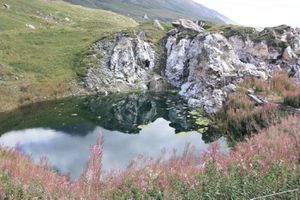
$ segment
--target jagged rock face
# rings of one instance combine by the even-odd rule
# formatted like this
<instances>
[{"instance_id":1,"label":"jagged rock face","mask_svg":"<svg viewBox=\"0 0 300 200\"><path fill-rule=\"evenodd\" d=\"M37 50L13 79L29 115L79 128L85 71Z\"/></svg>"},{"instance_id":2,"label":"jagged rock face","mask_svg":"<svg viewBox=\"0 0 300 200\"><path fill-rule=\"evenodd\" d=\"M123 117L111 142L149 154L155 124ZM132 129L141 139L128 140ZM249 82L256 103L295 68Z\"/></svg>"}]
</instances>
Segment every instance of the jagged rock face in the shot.
<instances>
[{"instance_id":1,"label":"jagged rock face","mask_svg":"<svg viewBox=\"0 0 300 200\"><path fill-rule=\"evenodd\" d=\"M261 37L267 35L272 38L270 40L264 39L257 41L244 34L237 34L226 38L221 33L213 33L203 32L191 37L185 30L176 29L169 32L169 36L166 45L167 53L166 76L172 85L180 89L179 94L187 98L190 106L203 107L208 113L214 113L220 110L228 94L235 90L235 85L243 80L243 78L250 76L266 79L270 76L274 70L284 69L292 73L295 79L300 82L299 55L300 34L292 28L287 28L281 33L270 32L270 30L265 30L261 33L257 32L257 37Z\"/></svg>"},{"instance_id":2,"label":"jagged rock face","mask_svg":"<svg viewBox=\"0 0 300 200\"><path fill-rule=\"evenodd\" d=\"M285 70L291 73L291 74L299 83L300 81L295 74L300 73L298 72L300 64L299 60L300 58L299 49L300 51L300 34L295 30L289 27L288 27L278 32L267 29L261 32L257 33L258 38L267 35L271 38L269 39L262 39L260 42L254 41L249 37L244 35L238 35L230 37L229 40L240 60L245 63L251 63L258 67L258 68L262 68L271 73L275 70Z\"/></svg>"},{"instance_id":3,"label":"jagged rock face","mask_svg":"<svg viewBox=\"0 0 300 200\"><path fill-rule=\"evenodd\" d=\"M175 87L180 89L179 94L185 97L188 101L190 106L201 107L210 113L215 113L221 109L229 93L235 91L237 84L241 82L244 78L249 76L264 79L269 78L274 70L287 70L300 84L300 35L299 30L295 30L289 27L266 29L261 32L251 29L253 31L231 34L226 33L222 31L209 32L204 30L200 23L185 20L180 20L173 24L176 28L168 32L165 45L166 53L164 71L162 74L157 74L156 65L156 60L162 60L156 58L156 54L151 44L142 39L144 34L133 36L121 34L109 39L103 39L95 43L91 48L90 52L92 57L96 58L97 62L92 64L85 79L86 86L92 91L103 92L109 91L114 92L121 92L139 89L161 91L165 89L168 84L166 79Z\"/></svg>"},{"instance_id":4,"label":"jagged rock face","mask_svg":"<svg viewBox=\"0 0 300 200\"><path fill-rule=\"evenodd\" d=\"M125 91L135 89L147 89L147 85L152 76L155 63L155 52L149 43L137 36L133 37L120 35L113 38L100 40L91 47L92 56L97 57L99 54L101 58L97 60L96 65L92 66L88 71L85 81L86 86L91 90L99 92L110 91L114 92L117 91Z\"/></svg>"},{"instance_id":5,"label":"jagged rock face","mask_svg":"<svg viewBox=\"0 0 300 200\"><path fill-rule=\"evenodd\" d=\"M243 77L249 75L263 78L267 78L265 72L258 70L253 64L246 64L240 61L238 56L236 55L232 46L225 37L219 34L202 33L191 39L182 39L178 41L176 36L169 36L166 46L168 51L167 54L166 76L170 81L172 85L181 89L180 94L188 99L190 106L203 107L208 112L216 112L221 108L226 97L226 93L231 90L227 87L232 83L238 82Z\"/></svg>"}]
</instances>

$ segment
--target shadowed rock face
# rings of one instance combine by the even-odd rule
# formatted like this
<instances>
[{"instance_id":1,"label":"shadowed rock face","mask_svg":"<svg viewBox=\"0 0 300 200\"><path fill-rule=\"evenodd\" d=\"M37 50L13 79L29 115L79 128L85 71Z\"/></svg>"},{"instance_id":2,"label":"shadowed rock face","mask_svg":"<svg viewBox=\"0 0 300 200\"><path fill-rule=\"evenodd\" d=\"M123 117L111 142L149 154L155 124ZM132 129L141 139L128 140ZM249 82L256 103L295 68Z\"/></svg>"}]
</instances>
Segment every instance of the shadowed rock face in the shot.
<instances>
[{"instance_id":1,"label":"shadowed rock face","mask_svg":"<svg viewBox=\"0 0 300 200\"><path fill-rule=\"evenodd\" d=\"M222 30L211 32L204 31L197 33L177 23L175 25L176 29L169 32L169 34L166 45L167 53L166 69L165 73L171 84L180 89L179 94L187 98L190 106L197 107L203 107L208 113L215 113L222 107L227 95L235 90L236 84L242 81L245 77L250 76L265 79L269 78L274 70L287 70L298 82L300 75L299 42L300 32L289 27L281 27L269 28L259 32L253 29L251 33L246 34L237 32L231 35Z\"/></svg>"}]
</instances>

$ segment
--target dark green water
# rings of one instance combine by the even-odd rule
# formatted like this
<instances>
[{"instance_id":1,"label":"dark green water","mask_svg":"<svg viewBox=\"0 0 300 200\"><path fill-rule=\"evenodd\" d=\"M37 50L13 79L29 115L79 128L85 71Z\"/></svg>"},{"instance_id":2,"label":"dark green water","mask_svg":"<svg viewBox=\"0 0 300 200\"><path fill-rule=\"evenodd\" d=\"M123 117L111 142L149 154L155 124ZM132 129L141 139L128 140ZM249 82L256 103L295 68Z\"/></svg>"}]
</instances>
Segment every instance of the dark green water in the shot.
<instances>
[{"instance_id":1,"label":"dark green water","mask_svg":"<svg viewBox=\"0 0 300 200\"><path fill-rule=\"evenodd\" d=\"M183 150L186 143L191 143L199 153L207 148L212 139L203 137L208 121L201 113L193 111L187 106L186 101L181 98L177 95L172 93L134 93L130 94L123 94L104 96L95 96L71 98L57 101L33 104L8 113L4 113L0 114L0 144L4 146L12 147L19 143L20 150L30 155L36 162L43 156L47 156L51 164L59 171L63 173L68 173L73 178L78 177L83 169L88 158L90 146L95 143L97 137L101 134L104 136L104 150L103 163L104 169L112 169L119 166L123 167L130 163L128 162L139 154L156 157L160 155L161 150L165 148L168 150L176 149L179 153ZM220 142L224 149L228 149L225 143L221 137Z\"/></svg>"}]
</instances>

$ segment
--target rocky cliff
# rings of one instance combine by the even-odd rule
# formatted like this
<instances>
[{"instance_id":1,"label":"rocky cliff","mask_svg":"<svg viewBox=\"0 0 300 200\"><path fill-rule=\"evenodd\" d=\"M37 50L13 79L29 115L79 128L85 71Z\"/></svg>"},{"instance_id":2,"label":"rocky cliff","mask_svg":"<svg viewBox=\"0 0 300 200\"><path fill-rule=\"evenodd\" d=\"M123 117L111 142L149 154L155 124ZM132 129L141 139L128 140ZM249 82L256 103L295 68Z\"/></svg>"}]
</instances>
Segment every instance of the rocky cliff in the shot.
<instances>
[{"instance_id":1,"label":"rocky cliff","mask_svg":"<svg viewBox=\"0 0 300 200\"><path fill-rule=\"evenodd\" d=\"M132 90L141 90L156 89L163 80L159 74L154 73L155 69L155 65L157 60L153 45L143 39L143 35L130 35L121 33L109 38L102 39L93 44L90 50L90 57L96 58L96 62L92 63L92 67L89 69L85 78L85 84L88 89L101 93L112 92L122 92Z\"/></svg>"},{"instance_id":2,"label":"rocky cliff","mask_svg":"<svg viewBox=\"0 0 300 200\"><path fill-rule=\"evenodd\" d=\"M187 98L191 106L202 107L208 112L217 112L222 106L228 93L234 91L237 83L241 82L247 76L257 77L262 79L266 79L271 76L274 70L287 70L298 82L300 73L299 46L300 31L287 26L282 26L274 28L268 28L260 32L251 28L231 26L222 27L208 30L201 30L194 28L197 24L193 23L188 24L184 21L175 23L178 28L169 32L168 40L166 45L167 53L166 75L172 85L180 89L180 94Z\"/></svg>"},{"instance_id":3,"label":"rocky cliff","mask_svg":"<svg viewBox=\"0 0 300 200\"><path fill-rule=\"evenodd\" d=\"M179 94L185 97L188 101L190 106L201 107L210 113L217 112L222 106L228 94L235 91L236 85L242 81L246 77L250 76L268 80L274 70L287 70L293 78L300 82L300 30L285 26L271 28L267 28L262 31L258 31L253 28L230 26L207 27L203 22L195 22L187 20L179 20L173 23L175 29L168 32L165 41L164 45L166 52L164 59L165 66L157 66L158 59L152 44L144 40L139 34L132 37L121 35L114 38L101 40L92 46L91 51L101 53L101 58L98 63L97 67L92 67L89 71L85 82L88 88L98 91L109 90L109 91L135 89L151 89L151 85L161 85L158 80L163 80L162 76L166 77L170 84L174 87L180 90ZM155 69L158 67L163 70L159 75Z\"/></svg>"}]
</instances>

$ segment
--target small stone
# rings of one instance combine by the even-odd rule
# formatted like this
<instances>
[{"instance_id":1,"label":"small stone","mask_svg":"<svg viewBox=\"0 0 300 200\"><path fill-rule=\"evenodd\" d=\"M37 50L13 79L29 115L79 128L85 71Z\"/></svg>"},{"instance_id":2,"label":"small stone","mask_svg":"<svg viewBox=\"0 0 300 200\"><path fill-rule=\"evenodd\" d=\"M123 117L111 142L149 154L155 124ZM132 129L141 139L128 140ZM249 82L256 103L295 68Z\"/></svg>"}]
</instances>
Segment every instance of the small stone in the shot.
<instances>
[{"instance_id":1,"label":"small stone","mask_svg":"<svg viewBox=\"0 0 300 200\"><path fill-rule=\"evenodd\" d=\"M34 25L30 24L26 24L26 28L30 29L35 30L36 28Z\"/></svg>"},{"instance_id":2,"label":"small stone","mask_svg":"<svg viewBox=\"0 0 300 200\"><path fill-rule=\"evenodd\" d=\"M147 14L145 14L143 18L143 19L148 20L149 18Z\"/></svg>"},{"instance_id":3,"label":"small stone","mask_svg":"<svg viewBox=\"0 0 300 200\"><path fill-rule=\"evenodd\" d=\"M142 32L139 32L138 36L141 38L145 38L146 36L145 32L144 31L140 31Z\"/></svg>"},{"instance_id":4,"label":"small stone","mask_svg":"<svg viewBox=\"0 0 300 200\"><path fill-rule=\"evenodd\" d=\"M254 89L250 88L247 90L248 95L249 94L254 94L255 93Z\"/></svg>"},{"instance_id":5,"label":"small stone","mask_svg":"<svg viewBox=\"0 0 300 200\"><path fill-rule=\"evenodd\" d=\"M154 20L154 25L160 29L163 30L165 30L163 26L161 24L159 20Z\"/></svg>"},{"instance_id":6,"label":"small stone","mask_svg":"<svg viewBox=\"0 0 300 200\"><path fill-rule=\"evenodd\" d=\"M298 84L300 84L300 69L298 70L297 70L293 77Z\"/></svg>"},{"instance_id":7,"label":"small stone","mask_svg":"<svg viewBox=\"0 0 300 200\"><path fill-rule=\"evenodd\" d=\"M67 17L65 19L66 22L71 22L71 19Z\"/></svg>"},{"instance_id":8,"label":"small stone","mask_svg":"<svg viewBox=\"0 0 300 200\"><path fill-rule=\"evenodd\" d=\"M167 35L171 36L175 35L178 31L177 29L173 29L169 31L168 30Z\"/></svg>"},{"instance_id":9,"label":"small stone","mask_svg":"<svg viewBox=\"0 0 300 200\"><path fill-rule=\"evenodd\" d=\"M284 60L288 61L288 62L293 60L295 58L295 54L290 46L288 47L284 50L283 56Z\"/></svg>"},{"instance_id":10,"label":"small stone","mask_svg":"<svg viewBox=\"0 0 300 200\"><path fill-rule=\"evenodd\" d=\"M259 105L261 105L265 104L265 101L256 96L252 94L248 94L249 97Z\"/></svg>"},{"instance_id":11,"label":"small stone","mask_svg":"<svg viewBox=\"0 0 300 200\"><path fill-rule=\"evenodd\" d=\"M3 3L3 7L6 9L10 9L10 5L5 3L4 5Z\"/></svg>"},{"instance_id":12,"label":"small stone","mask_svg":"<svg viewBox=\"0 0 300 200\"><path fill-rule=\"evenodd\" d=\"M233 84L230 84L224 87L224 91L227 93L235 92L237 87Z\"/></svg>"}]
</instances>

